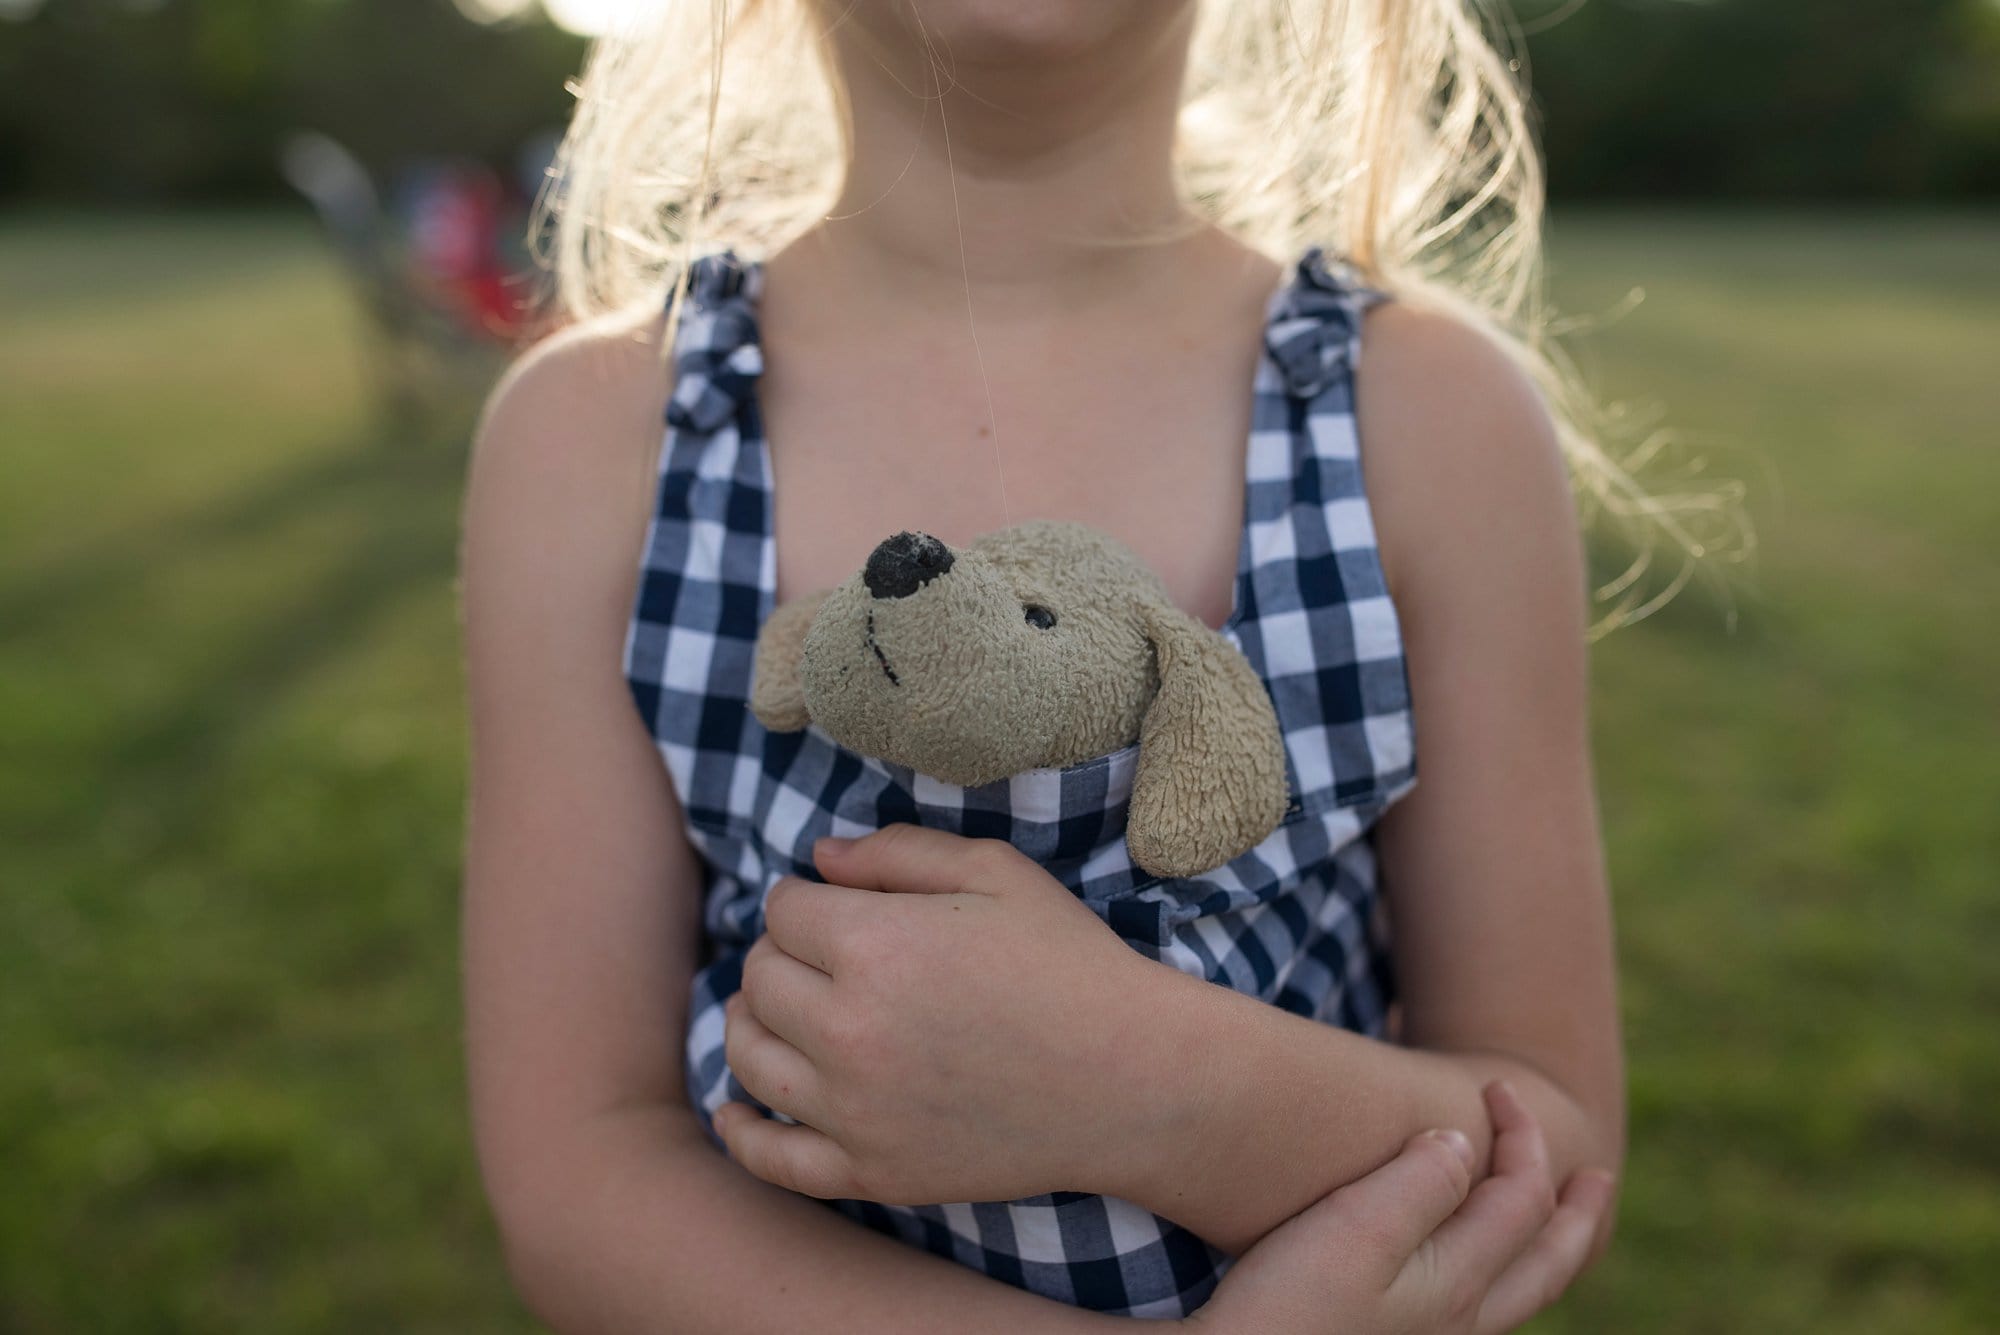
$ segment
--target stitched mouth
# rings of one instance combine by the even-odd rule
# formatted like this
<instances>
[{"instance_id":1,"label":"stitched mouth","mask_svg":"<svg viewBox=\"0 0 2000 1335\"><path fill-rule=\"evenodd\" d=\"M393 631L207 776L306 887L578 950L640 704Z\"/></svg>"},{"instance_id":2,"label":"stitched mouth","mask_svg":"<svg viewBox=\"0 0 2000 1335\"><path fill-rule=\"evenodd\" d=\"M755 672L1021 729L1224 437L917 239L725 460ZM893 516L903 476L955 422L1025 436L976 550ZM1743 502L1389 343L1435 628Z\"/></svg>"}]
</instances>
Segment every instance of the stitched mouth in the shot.
<instances>
[{"instance_id":1,"label":"stitched mouth","mask_svg":"<svg viewBox=\"0 0 2000 1335\"><path fill-rule=\"evenodd\" d=\"M866 643L874 655L883 672L893 685L900 685L899 679L875 638L873 614L871 610L867 615Z\"/></svg>"}]
</instances>

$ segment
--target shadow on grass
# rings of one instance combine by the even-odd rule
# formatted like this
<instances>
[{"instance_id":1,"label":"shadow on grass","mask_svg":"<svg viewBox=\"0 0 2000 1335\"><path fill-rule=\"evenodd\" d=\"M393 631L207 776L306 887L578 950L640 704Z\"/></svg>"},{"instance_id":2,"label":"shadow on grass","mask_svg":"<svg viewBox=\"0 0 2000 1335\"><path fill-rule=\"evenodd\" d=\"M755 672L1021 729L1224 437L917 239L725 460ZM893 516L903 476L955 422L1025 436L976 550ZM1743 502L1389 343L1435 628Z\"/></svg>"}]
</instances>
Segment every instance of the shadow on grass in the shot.
<instances>
[{"instance_id":1,"label":"shadow on grass","mask_svg":"<svg viewBox=\"0 0 2000 1335\"><path fill-rule=\"evenodd\" d=\"M265 479L196 510L129 529L116 542L101 542L18 573L11 584L0 588L0 622L25 635L161 558L267 535L320 511L372 498L392 477L400 484L421 488L433 496L458 482L465 464L461 453L433 448L394 452L376 443L335 450L295 469Z\"/></svg>"},{"instance_id":2,"label":"shadow on grass","mask_svg":"<svg viewBox=\"0 0 2000 1335\"><path fill-rule=\"evenodd\" d=\"M307 574L274 574L276 597L226 625L220 643L205 644L179 624L175 605L147 607L114 647L117 653L162 652L169 690L148 696L143 715L101 750L92 765L102 799L137 798L167 830L187 830L199 818L223 759L246 732L284 702L296 683L343 656L377 617L407 594L452 580L455 569L464 451L437 444L460 433L393 450L367 439L327 452L183 515L161 519L31 571L0 591L0 620L29 642L81 608L114 600L130 582L166 563L193 569L240 554L255 562L263 552L295 557L300 543L322 546ZM176 602L226 597L203 587L198 576L175 591Z\"/></svg>"}]
</instances>

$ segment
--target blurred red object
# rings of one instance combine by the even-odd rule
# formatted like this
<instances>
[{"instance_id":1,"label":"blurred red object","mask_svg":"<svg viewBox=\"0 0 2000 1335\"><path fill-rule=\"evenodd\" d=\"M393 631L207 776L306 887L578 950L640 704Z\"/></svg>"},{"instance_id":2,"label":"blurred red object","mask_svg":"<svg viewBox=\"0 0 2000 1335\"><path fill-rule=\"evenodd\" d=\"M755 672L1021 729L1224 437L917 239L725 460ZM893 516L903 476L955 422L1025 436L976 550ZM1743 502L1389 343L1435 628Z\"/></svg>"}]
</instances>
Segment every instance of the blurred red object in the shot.
<instances>
[{"instance_id":1,"label":"blurred red object","mask_svg":"<svg viewBox=\"0 0 2000 1335\"><path fill-rule=\"evenodd\" d=\"M440 301L456 309L466 324L510 343L520 339L536 325L535 313L523 296L523 283L509 274L510 251L504 238L526 229L526 208L509 199L499 175L477 164L454 164L433 170L412 194L409 256L416 280L430 287Z\"/></svg>"},{"instance_id":2,"label":"blurred red object","mask_svg":"<svg viewBox=\"0 0 2000 1335\"><path fill-rule=\"evenodd\" d=\"M451 160L412 164L399 173L394 208L385 207L372 176L354 155L327 135L304 131L287 142L280 162L285 178L309 201L368 321L367 349L373 376L392 411L403 416L459 404L489 383L496 359L553 328L548 291L529 253L527 235L533 200L524 183L511 183L480 162Z\"/></svg>"}]
</instances>

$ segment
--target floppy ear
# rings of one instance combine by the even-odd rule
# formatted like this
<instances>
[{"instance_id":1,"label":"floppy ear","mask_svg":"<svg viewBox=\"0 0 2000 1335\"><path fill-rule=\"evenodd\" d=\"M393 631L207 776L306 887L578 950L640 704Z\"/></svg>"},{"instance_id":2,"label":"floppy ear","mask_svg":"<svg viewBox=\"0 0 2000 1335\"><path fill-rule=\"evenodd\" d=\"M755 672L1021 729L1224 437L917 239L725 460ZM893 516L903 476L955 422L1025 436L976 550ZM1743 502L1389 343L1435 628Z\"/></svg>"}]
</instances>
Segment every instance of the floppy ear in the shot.
<instances>
[{"instance_id":1,"label":"floppy ear","mask_svg":"<svg viewBox=\"0 0 2000 1335\"><path fill-rule=\"evenodd\" d=\"M817 612L832 590L826 589L798 597L774 609L760 629L754 651L750 708L763 725L772 732L802 731L810 721L801 685L800 666L803 642Z\"/></svg>"},{"instance_id":2,"label":"floppy ear","mask_svg":"<svg viewBox=\"0 0 2000 1335\"><path fill-rule=\"evenodd\" d=\"M1146 604L1144 626L1153 645L1160 678L1159 690L1142 720L1139 757L1129 811L1127 841L1134 862L1150 873L1171 877L1195 875L1213 869L1261 842L1279 824L1287 804L1286 758L1280 731L1267 689L1243 655L1225 637L1170 605Z\"/></svg>"}]
</instances>

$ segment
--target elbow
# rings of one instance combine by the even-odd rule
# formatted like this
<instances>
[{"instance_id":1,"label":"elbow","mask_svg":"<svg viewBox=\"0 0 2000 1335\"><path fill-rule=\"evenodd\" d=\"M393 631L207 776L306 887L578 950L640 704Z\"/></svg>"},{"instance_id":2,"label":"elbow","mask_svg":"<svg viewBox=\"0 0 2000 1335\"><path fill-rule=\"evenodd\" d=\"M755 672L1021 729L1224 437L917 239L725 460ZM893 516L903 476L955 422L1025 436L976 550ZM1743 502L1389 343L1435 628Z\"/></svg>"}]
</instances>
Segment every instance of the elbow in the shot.
<instances>
[{"instance_id":1,"label":"elbow","mask_svg":"<svg viewBox=\"0 0 2000 1335\"><path fill-rule=\"evenodd\" d=\"M1615 1062L1609 1071L1596 1074L1564 1072L1558 1065L1517 1050L1483 1049L1461 1053L1474 1060L1473 1075L1480 1083L1499 1075L1511 1079L1536 1112L1550 1149L1551 1167L1558 1175L1556 1186L1560 1190L1570 1174L1582 1169L1599 1169L1611 1175L1615 1186L1622 1181L1627 1145L1627 1110L1623 1080ZM1608 1243L1608 1232L1601 1232L1600 1237Z\"/></svg>"},{"instance_id":2,"label":"elbow","mask_svg":"<svg viewBox=\"0 0 2000 1335\"><path fill-rule=\"evenodd\" d=\"M1555 1179L1551 1185L1564 1201L1583 1173L1595 1171L1609 1175L1610 1189L1575 1274L1580 1275L1595 1266L1608 1251L1614 1234L1622 1192L1627 1145L1627 1116L1622 1080L1594 1081L1564 1080L1545 1067L1518 1058L1517 1074L1543 1088L1539 1110Z\"/></svg>"},{"instance_id":3,"label":"elbow","mask_svg":"<svg viewBox=\"0 0 2000 1335\"><path fill-rule=\"evenodd\" d=\"M1571 1128L1568 1148L1556 1157L1572 1173L1598 1169L1610 1177L1611 1188L1579 1272L1588 1271L1602 1259L1611 1245L1622 1195L1628 1140L1627 1106L1622 1078L1592 1082L1558 1080L1551 1071L1529 1066L1559 1098ZM1567 1190L1567 1182L1557 1181L1558 1191Z\"/></svg>"},{"instance_id":4,"label":"elbow","mask_svg":"<svg viewBox=\"0 0 2000 1335\"><path fill-rule=\"evenodd\" d=\"M481 1145L480 1172L505 1271L518 1300L553 1332L585 1332L630 1329L629 1321L618 1317L618 1231L630 1227L635 1191L657 1199L673 1195L686 1154L707 1151L691 1116L676 1109L649 1107L601 1115L544 1144L516 1140L507 1146Z\"/></svg>"},{"instance_id":5,"label":"elbow","mask_svg":"<svg viewBox=\"0 0 2000 1335\"><path fill-rule=\"evenodd\" d=\"M1578 1114L1583 1134L1578 1166L1599 1168L1611 1175L1615 1184L1622 1182L1627 1148L1626 1111L1622 1097L1607 1095L1592 1099L1580 1097L1572 1091L1569 1097Z\"/></svg>"},{"instance_id":6,"label":"elbow","mask_svg":"<svg viewBox=\"0 0 2000 1335\"><path fill-rule=\"evenodd\" d=\"M1574 1173L1594 1169L1609 1174L1612 1187L1579 1273L1594 1266L1610 1248L1621 1198L1628 1141L1628 1113L1621 1059L1614 1057L1593 1071L1573 1072L1519 1050L1482 1049L1471 1054L1480 1062L1480 1079L1502 1074L1517 1081L1542 1122L1558 1193L1566 1191Z\"/></svg>"},{"instance_id":7,"label":"elbow","mask_svg":"<svg viewBox=\"0 0 2000 1335\"><path fill-rule=\"evenodd\" d=\"M499 1222L495 1212L502 1259L508 1280L518 1301L538 1320L553 1331L571 1331L581 1328L569 1319L575 1281L574 1268L564 1263L564 1249L558 1245L551 1229Z\"/></svg>"},{"instance_id":8,"label":"elbow","mask_svg":"<svg viewBox=\"0 0 2000 1335\"><path fill-rule=\"evenodd\" d=\"M1606 1227L1600 1233L1599 1255L1609 1239L1609 1222L1616 1212L1624 1175L1629 1135L1628 1103L1622 1061L1616 1061L1605 1077L1593 1083L1594 1088L1572 1088L1571 1097L1581 1111L1591 1134L1592 1164L1611 1174L1614 1185L1614 1194L1607 1211Z\"/></svg>"},{"instance_id":9,"label":"elbow","mask_svg":"<svg viewBox=\"0 0 2000 1335\"><path fill-rule=\"evenodd\" d=\"M573 1182L565 1192L552 1181L538 1182L534 1172L509 1164L483 1165L485 1191L504 1269L517 1299L540 1321L554 1331L575 1331L585 1328L576 1318L576 1292L581 1283L579 1263L584 1249L581 1242L583 1209L574 1195L580 1184ZM560 1178L560 1172L549 1172L546 1179Z\"/></svg>"},{"instance_id":10,"label":"elbow","mask_svg":"<svg viewBox=\"0 0 2000 1335\"><path fill-rule=\"evenodd\" d=\"M1611 1194L1595 1233L1584 1266L1585 1270L1595 1267L1609 1249L1614 1235L1623 1192L1628 1141L1628 1119L1621 1086L1618 1097L1614 1098L1598 1120L1601 1127L1604 1143L1602 1166L1612 1177Z\"/></svg>"},{"instance_id":11,"label":"elbow","mask_svg":"<svg viewBox=\"0 0 2000 1335\"><path fill-rule=\"evenodd\" d=\"M1594 1268L1609 1250L1615 1233L1619 1207L1622 1196L1622 1179L1615 1179L1610 1200L1594 1236L1584 1264L1584 1271Z\"/></svg>"}]
</instances>

